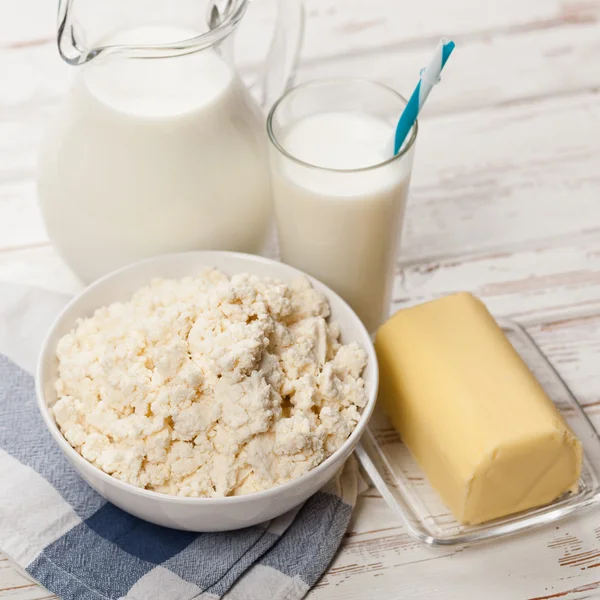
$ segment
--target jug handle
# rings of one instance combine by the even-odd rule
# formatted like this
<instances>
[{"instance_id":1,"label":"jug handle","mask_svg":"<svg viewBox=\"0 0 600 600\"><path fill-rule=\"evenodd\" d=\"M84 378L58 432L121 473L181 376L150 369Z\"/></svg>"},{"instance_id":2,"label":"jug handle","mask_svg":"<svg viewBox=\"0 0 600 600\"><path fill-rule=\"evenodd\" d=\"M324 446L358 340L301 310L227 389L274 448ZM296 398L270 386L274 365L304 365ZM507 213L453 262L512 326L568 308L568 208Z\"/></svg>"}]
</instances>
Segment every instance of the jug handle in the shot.
<instances>
[{"instance_id":1,"label":"jug handle","mask_svg":"<svg viewBox=\"0 0 600 600\"><path fill-rule=\"evenodd\" d=\"M304 34L305 14L303 0L278 0L278 7L274 33L271 42L269 51L260 77L257 83L258 89L258 100L263 110L267 111L282 94L292 85L300 55Z\"/></svg>"}]
</instances>

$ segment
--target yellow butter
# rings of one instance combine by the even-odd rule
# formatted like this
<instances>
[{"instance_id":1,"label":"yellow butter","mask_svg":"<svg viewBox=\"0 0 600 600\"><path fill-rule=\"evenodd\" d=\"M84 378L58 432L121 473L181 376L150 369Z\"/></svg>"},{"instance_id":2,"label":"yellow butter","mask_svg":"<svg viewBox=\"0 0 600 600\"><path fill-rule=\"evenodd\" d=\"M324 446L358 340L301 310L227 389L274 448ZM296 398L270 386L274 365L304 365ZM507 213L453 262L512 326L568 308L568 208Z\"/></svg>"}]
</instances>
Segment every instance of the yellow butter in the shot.
<instances>
[{"instance_id":1,"label":"yellow butter","mask_svg":"<svg viewBox=\"0 0 600 600\"><path fill-rule=\"evenodd\" d=\"M565 492L577 490L582 462L582 445L569 428L554 405L482 303L470 294L459 293L398 312L379 328L375 343L380 369L380 400L406 444L432 484L459 522L475 524L549 503Z\"/></svg>"}]
</instances>

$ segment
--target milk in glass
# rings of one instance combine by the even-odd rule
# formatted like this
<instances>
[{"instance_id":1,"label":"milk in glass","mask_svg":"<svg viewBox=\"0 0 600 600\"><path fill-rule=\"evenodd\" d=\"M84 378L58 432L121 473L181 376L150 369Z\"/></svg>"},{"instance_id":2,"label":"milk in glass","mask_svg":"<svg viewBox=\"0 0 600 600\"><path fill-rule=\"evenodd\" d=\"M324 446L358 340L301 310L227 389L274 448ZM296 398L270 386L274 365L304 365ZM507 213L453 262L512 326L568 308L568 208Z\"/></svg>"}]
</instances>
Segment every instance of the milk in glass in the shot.
<instances>
[{"instance_id":1,"label":"milk in glass","mask_svg":"<svg viewBox=\"0 0 600 600\"><path fill-rule=\"evenodd\" d=\"M390 301L400 228L408 192L412 156L393 159L392 145L394 126L390 122L359 111L311 113L290 125L278 139L282 152L273 148L272 172L275 203L282 260L315 276L340 294L355 310L369 331L374 331L386 317Z\"/></svg>"}]
</instances>

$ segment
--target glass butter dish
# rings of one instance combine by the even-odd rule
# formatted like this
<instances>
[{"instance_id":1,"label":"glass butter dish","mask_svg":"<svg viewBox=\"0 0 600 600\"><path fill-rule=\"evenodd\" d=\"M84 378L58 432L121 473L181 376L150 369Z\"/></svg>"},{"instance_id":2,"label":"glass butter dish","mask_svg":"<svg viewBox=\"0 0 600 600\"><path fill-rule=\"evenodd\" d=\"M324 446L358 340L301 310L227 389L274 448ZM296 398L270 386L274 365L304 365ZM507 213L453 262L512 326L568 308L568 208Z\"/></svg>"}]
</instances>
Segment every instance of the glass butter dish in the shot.
<instances>
[{"instance_id":1,"label":"glass butter dish","mask_svg":"<svg viewBox=\"0 0 600 600\"><path fill-rule=\"evenodd\" d=\"M504 319L498 319L498 324L554 402L565 420L584 445L584 462L577 492L564 495L550 504L479 525L463 525L457 522L429 484L420 468L381 409L377 407L369 425L356 451L358 458L376 487L391 508L406 525L410 534L429 545L454 545L492 539L537 527L557 520L600 502L600 436L579 403L557 372L526 331L517 323Z\"/></svg>"}]
</instances>

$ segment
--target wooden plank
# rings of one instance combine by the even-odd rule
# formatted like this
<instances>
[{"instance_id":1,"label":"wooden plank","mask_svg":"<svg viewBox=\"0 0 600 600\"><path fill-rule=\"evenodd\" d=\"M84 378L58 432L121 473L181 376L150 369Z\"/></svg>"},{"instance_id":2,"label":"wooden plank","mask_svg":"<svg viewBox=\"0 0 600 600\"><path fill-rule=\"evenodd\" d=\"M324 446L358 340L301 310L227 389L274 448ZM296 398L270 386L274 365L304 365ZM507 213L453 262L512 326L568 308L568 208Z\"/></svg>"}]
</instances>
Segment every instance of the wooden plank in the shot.
<instances>
[{"instance_id":1,"label":"wooden plank","mask_svg":"<svg viewBox=\"0 0 600 600\"><path fill-rule=\"evenodd\" d=\"M600 85L600 71L580 66L600 50L600 24L584 19L572 19L562 26L466 43L433 97L429 117L422 120L412 196L405 227L403 258L408 261L422 261L434 256L523 243L599 225L600 219L595 203L599 141L588 124L599 118L595 92ZM15 192L14 182L34 177L37 147L51 107L68 86L74 71L62 63L53 49L33 45L12 53L0 52L0 69L7 72L7 80L0 93L0 185L8 181L10 196ZM358 75L365 74L401 88L413 79L414 65L423 63L429 48L409 51L395 50L306 65L301 72L302 80L331 74ZM29 221L18 216L7 217L13 233L5 239L0 223L0 248L43 242L46 236L38 225L21 240L17 237ZM34 187L24 185L13 200L22 216L36 213ZM454 113L462 106L474 110L466 118ZM537 105L532 99L556 95ZM526 140L516 153L514 146L517 140ZM481 69L480 64L494 64L494 69ZM515 67L514 53L522 58ZM563 132L557 141L556 130Z\"/></svg>"},{"instance_id":2,"label":"wooden plank","mask_svg":"<svg viewBox=\"0 0 600 600\"><path fill-rule=\"evenodd\" d=\"M450 4L436 0L423 0L408 7L386 0L345 0L342 5L338 0L305 0L308 16L304 56L308 58L349 53L361 54L367 49L378 49L386 45L396 45L406 47L435 43L442 36L452 37L460 42L477 37L489 38L498 34L510 34L559 27L567 23L594 22L600 13L600 4L599 0L575 1L548 0L543 2L523 2L519 0L507 0L502 3L501 8L473 0L456 0Z\"/></svg>"},{"instance_id":3,"label":"wooden plank","mask_svg":"<svg viewBox=\"0 0 600 600\"><path fill-rule=\"evenodd\" d=\"M0 599L5 600L60 600L58 597L44 589L44 588L37 584L31 584L26 587L13 589L4 590L0 589Z\"/></svg>"},{"instance_id":4,"label":"wooden plank","mask_svg":"<svg viewBox=\"0 0 600 600\"><path fill-rule=\"evenodd\" d=\"M524 243L599 229L600 219L596 198L600 174L597 169L600 153L600 143L591 124L599 121L600 111L595 94L585 94L571 98L555 98L542 102L482 110L465 115L448 115L422 121L402 251L403 260L416 262L432 256L445 256L479 251L484 248L507 248Z\"/></svg>"},{"instance_id":5,"label":"wooden plank","mask_svg":"<svg viewBox=\"0 0 600 600\"><path fill-rule=\"evenodd\" d=\"M16 248L47 243L47 236L35 198L36 198L35 184L29 180L18 182L12 184L0 185L0 250L7 248Z\"/></svg>"},{"instance_id":6,"label":"wooden plank","mask_svg":"<svg viewBox=\"0 0 600 600\"><path fill-rule=\"evenodd\" d=\"M58 1L30 0L18 0L20 2L5 6L6 16L0 20L0 47L18 48L27 45L47 43L55 34Z\"/></svg>"},{"instance_id":7,"label":"wooden plank","mask_svg":"<svg viewBox=\"0 0 600 600\"><path fill-rule=\"evenodd\" d=\"M570 99L562 98L534 106L526 105L480 112L460 118L453 115L423 123L413 182L412 194L407 215L402 254L404 261L423 261L428 257L476 251L488 247L502 248L532 240L542 240L600 226L600 214L596 209L597 187L600 176L596 169L600 143L589 123L599 118L600 110L593 95ZM505 149L522 136L528 140L513 157ZM552 143L553 131L549 122L565 132L560 139ZM482 134L488 141L483 147L480 142ZM460 139L460 153L454 150ZM33 203L33 194L27 200Z\"/></svg>"},{"instance_id":8,"label":"wooden plank","mask_svg":"<svg viewBox=\"0 0 600 600\"><path fill-rule=\"evenodd\" d=\"M562 317L566 309L577 309L581 312L597 313L600 302L600 236L597 232L575 236L569 240L549 241L536 247L519 251L508 251L438 260L422 264L406 265L395 281L393 309L424 301L451 292L463 290L470 291L483 299L493 312L499 315L511 315L525 320L542 312L550 322L552 313L559 311Z\"/></svg>"},{"instance_id":9,"label":"wooden plank","mask_svg":"<svg viewBox=\"0 0 600 600\"><path fill-rule=\"evenodd\" d=\"M599 576L588 562L573 567L564 560L571 548L558 545L566 536L579 542L579 552L595 553L599 545L592 527L598 524L598 516L568 521L562 524L504 540L501 548L493 543L455 551L447 549L430 549L423 546L412 547L406 535L385 537L375 540L359 541L345 540L342 550L334 560L329 570L308 597L351 600L365 597L365 591L369 590L369 596L384 599L400 598L458 600L466 598L484 598L488 600L505 600L509 598L550 598L554 594L570 593L569 598L583 599L599 587ZM390 521L394 518L383 503L380 508ZM514 569L515 564L526 564L528 568ZM376 510L369 505L370 515Z\"/></svg>"},{"instance_id":10,"label":"wooden plank","mask_svg":"<svg viewBox=\"0 0 600 600\"><path fill-rule=\"evenodd\" d=\"M61 600L56 596L49 592L37 584L31 584L22 588L17 588L5 590L0 589L0 600Z\"/></svg>"},{"instance_id":11,"label":"wooden plank","mask_svg":"<svg viewBox=\"0 0 600 600\"><path fill-rule=\"evenodd\" d=\"M478 0L455 0L450 4L436 0L423 0L412 5L409 9L389 0L343 0L305 0L307 18L306 35L303 54L307 59L346 54L350 50L356 54L386 46L410 47L425 43L429 45L445 34L453 36L459 41L476 38L489 38L497 34L508 34L560 27L565 24L594 22L600 13L600 2L596 0L547 0L543 2L524 2L520 0L505 0L500 11ZM0 21L0 47L10 48L54 44L56 13L56 3L45 0L20 0L18 7L11 10L11 18ZM246 61L257 62L262 56L267 42L275 8L274 0L260 0L252 3L239 31L239 46ZM195 16L205 14L205 3L179 3L169 11Z\"/></svg>"},{"instance_id":12,"label":"wooden plank","mask_svg":"<svg viewBox=\"0 0 600 600\"><path fill-rule=\"evenodd\" d=\"M6 183L10 184L27 179L32 180L35 175L35 167L37 163L38 146L45 128L52 115L48 105L39 105L25 106L12 109L0 109L0 186Z\"/></svg>"},{"instance_id":13,"label":"wooden plank","mask_svg":"<svg viewBox=\"0 0 600 600\"><path fill-rule=\"evenodd\" d=\"M600 21L566 23L559 27L515 34L465 40L458 48L444 74L444 84L435 91L435 102L428 103L427 111L431 113L450 112L545 97L556 94L570 94L599 87L599 76L596 69L583 68L587 61L600 51ZM383 82L405 93L410 93L416 82L419 68L428 61L433 46L428 43L414 48L377 48L370 53L344 54L328 58L325 50L313 60L303 59L297 76L303 80L336 76L363 76ZM54 100L64 92L76 70L62 62L53 46L26 46L16 51L0 51L0 71L5 72L4 84L0 94L0 107L22 107L32 103L44 103ZM243 47L243 56L248 57L251 48ZM514 62L514 56L519 56L519 62Z\"/></svg>"},{"instance_id":14,"label":"wooden plank","mask_svg":"<svg viewBox=\"0 0 600 600\"><path fill-rule=\"evenodd\" d=\"M459 49L447 71L443 91L436 90L438 105L446 110L463 109L518 97L579 90L593 82L597 86L597 74L594 69L576 68L594 54L598 47L597 29L600 12L600 0L567 4L558 2L527 3L511 0L499 11L492 11L476 0L462 0L450 11L432 11L432 0L419 3L398 20L396 5L388 0L370 1L367 26L363 0L350 0L340 11L339 0L311 0L308 4L307 38L304 46L300 76L306 78L339 75L360 75L384 81L405 92L411 91L419 67L426 62L443 23L455 23L448 31L465 32L465 39L458 38ZM62 64L52 38L53 20L47 13L50 4L44 0L26 0L35 16L46 15L39 21L30 22L29 13L19 11L18 15L27 15L25 24L3 22L11 28L5 31L0 24L0 70L6 75L0 96L0 107L57 97L66 87L75 69ZM249 11L238 40L240 64L248 68L259 63L269 39L268 31L272 20L272 2L254 2ZM517 55L521 58L517 63L511 58ZM41 24L45 27L44 33L38 30ZM40 45L40 38L50 40ZM481 67L494 64L494 69Z\"/></svg>"},{"instance_id":15,"label":"wooden plank","mask_svg":"<svg viewBox=\"0 0 600 600\"><path fill-rule=\"evenodd\" d=\"M591 124L600 120L600 107L594 92L570 97L557 97L533 104L518 104L475 111L466 115L453 114L433 116L422 121L411 195L407 212L402 251L403 262L426 262L433 257L497 250L600 228L600 213L597 209L597 193L600 176L597 167L600 156L600 140ZM23 178L32 177L35 166L35 147L39 138L44 118L35 109L29 119L25 113L9 123L0 120L0 186L2 178L11 183L7 193L21 207L18 214L9 218L15 226L14 236L0 240L0 248L22 243L15 239L16 231L29 227L27 218L19 219L35 212L35 190L31 185L15 186L12 177L19 172ZM46 239L42 229L36 225L35 233L27 233L27 242L39 243ZM20 133L13 138L1 135L8 127Z\"/></svg>"},{"instance_id":16,"label":"wooden plank","mask_svg":"<svg viewBox=\"0 0 600 600\"><path fill-rule=\"evenodd\" d=\"M11 251L0 252L0 281L18 283L35 286L54 291L70 294L74 294L82 290L82 285L50 246L43 246Z\"/></svg>"},{"instance_id":17,"label":"wooden plank","mask_svg":"<svg viewBox=\"0 0 600 600\"><path fill-rule=\"evenodd\" d=\"M552 322L546 321L528 329L538 345L550 359L561 376L568 384L574 395L587 410L595 425L600 431L600 391L598 369L600 362L600 311L587 317L565 318L552 318Z\"/></svg>"},{"instance_id":18,"label":"wooden plank","mask_svg":"<svg viewBox=\"0 0 600 600\"><path fill-rule=\"evenodd\" d=\"M56 597L36 583L24 572L10 561L7 557L0 552L0 599L5 600L52 600Z\"/></svg>"},{"instance_id":19,"label":"wooden plank","mask_svg":"<svg viewBox=\"0 0 600 600\"><path fill-rule=\"evenodd\" d=\"M545 243L518 251L507 251L428 261L421 264L400 264L400 270L395 282L393 310L458 290L468 290L483 298L495 313L530 319L538 315L568 314L570 310L577 309L584 315L597 309L600 304L600 235L594 232ZM0 280L39 286L65 293L75 293L81 286L52 248L47 246L0 252Z\"/></svg>"},{"instance_id":20,"label":"wooden plank","mask_svg":"<svg viewBox=\"0 0 600 600\"><path fill-rule=\"evenodd\" d=\"M556 95L570 95L600 88L600 76L596 69L585 68L591 57L600 55L600 21L564 24L556 28L544 29L523 33L466 40L459 44L443 74L443 84L436 87L422 114L426 116L535 101ZM417 83L419 68L429 61L433 46L428 44L412 48L388 48L367 53L344 55L303 62L298 73L298 80L308 80L332 77L366 77L386 84L408 96Z\"/></svg>"}]
</instances>

